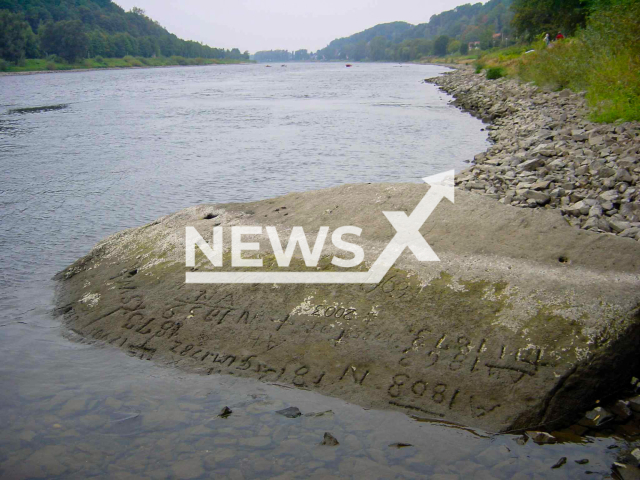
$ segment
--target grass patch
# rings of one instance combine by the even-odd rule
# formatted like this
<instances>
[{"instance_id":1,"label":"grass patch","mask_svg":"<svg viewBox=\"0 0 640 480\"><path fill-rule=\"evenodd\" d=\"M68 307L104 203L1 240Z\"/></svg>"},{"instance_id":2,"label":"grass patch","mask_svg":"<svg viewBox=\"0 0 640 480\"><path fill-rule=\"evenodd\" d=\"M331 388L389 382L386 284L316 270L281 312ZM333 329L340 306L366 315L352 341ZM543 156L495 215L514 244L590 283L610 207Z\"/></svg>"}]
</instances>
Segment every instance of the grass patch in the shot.
<instances>
[{"instance_id":1,"label":"grass patch","mask_svg":"<svg viewBox=\"0 0 640 480\"><path fill-rule=\"evenodd\" d=\"M523 44L483 53L473 64L478 74L487 69L487 78L500 78L496 69L502 69L502 75L512 76L551 91L557 91L567 88L577 92L586 92L586 99L591 109L590 120L609 124L616 121L640 121L640 2L636 0L619 0L616 4L592 13L585 28L577 32L575 37L556 42L547 47L541 39L529 44Z\"/></svg>"},{"instance_id":2,"label":"grass patch","mask_svg":"<svg viewBox=\"0 0 640 480\"><path fill-rule=\"evenodd\" d=\"M181 57L166 57L148 58L127 56L123 58L104 58L100 56L89 59L83 59L73 63L68 63L56 56L52 55L44 59L27 59L18 64L14 64L6 62L0 66L2 71L13 72L46 71L44 70L71 70L113 68L152 67L199 65L209 65L228 64L249 63L251 62L228 59L206 59L202 58L188 59Z\"/></svg>"},{"instance_id":3,"label":"grass patch","mask_svg":"<svg viewBox=\"0 0 640 480\"><path fill-rule=\"evenodd\" d=\"M522 79L553 90L568 88L574 91L586 91L586 98L591 108L591 119L598 122L631 121L640 121L640 45L640 2L623 0L620 4L593 13L589 19L587 26L573 39L555 43L552 48L540 48L530 54L521 56L518 73Z\"/></svg>"}]
</instances>

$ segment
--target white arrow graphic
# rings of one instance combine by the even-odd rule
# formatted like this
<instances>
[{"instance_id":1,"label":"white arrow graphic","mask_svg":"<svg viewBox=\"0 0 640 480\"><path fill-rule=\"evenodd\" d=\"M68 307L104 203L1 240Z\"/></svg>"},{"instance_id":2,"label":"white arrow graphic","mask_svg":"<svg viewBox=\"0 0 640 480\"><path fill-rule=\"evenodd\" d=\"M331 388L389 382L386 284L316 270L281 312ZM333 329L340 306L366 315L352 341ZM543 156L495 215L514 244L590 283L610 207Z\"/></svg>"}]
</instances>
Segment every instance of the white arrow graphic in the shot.
<instances>
[{"instance_id":1,"label":"white arrow graphic","mask_svg":"<svg viewBox=\"0 0 640 480\"><path fill-rule=\"evenodd\" d=\"M186 283L288 283L300 284L305 283L337 284L374 283L380 282L406 248L410 249L418 261L439 261L438 257L419 232L419 230L444 197L454 203L454 169L422 179L431 187L408 217L405 212L398 211L382 212L396 230L395 235L374 263L369 271L363 272L186 272Z\"/></svg>"}]
</instances>

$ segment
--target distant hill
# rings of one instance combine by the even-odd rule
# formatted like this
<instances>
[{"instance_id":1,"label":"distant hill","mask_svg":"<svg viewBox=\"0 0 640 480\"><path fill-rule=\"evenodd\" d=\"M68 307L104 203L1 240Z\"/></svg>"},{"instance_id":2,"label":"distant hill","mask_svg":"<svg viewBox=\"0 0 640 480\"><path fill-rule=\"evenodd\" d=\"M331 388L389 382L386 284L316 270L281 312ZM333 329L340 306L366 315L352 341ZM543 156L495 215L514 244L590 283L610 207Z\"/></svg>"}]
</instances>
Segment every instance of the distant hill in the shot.
<instances>
[{"instance_id":1,"label":"distant hill","mask_svg":"<svg viewBox=\"0 0 640 480\"><path fill-rule=\"evenodd\" d=\"M497 43L504 44L515 42L511 25L513 14L509 7L514 0L490 0L486 3L466 4L433 16L428 23L414 25L404 22L396 22L381 24L347 37L334 40L326 47L316 52L319 59L332 60L336 59L405 61L418 59L422 56L451 53L472 42L480 42L479 47L488 48ZM437 44L438 37L446 37Z\"/></svg>"},{"instance_id":2,"label":"distant hill","mask_svg":"<svg viewBox=\"0 0 640 480\"><path fill-rule=\"evenodd\" d=\"M388 43L397 43L401 37L405 35L415 27L411 24L399 21L384 24L380 24L345 38L341 38L334 40L326 47L318 52L319 58L333 59L340 55L340 52L353 50L352 58L356 60L362 60L366 54L361 47L367 44L376 37L384 38Z\"/></svg>"},{"instance_id":3,"label":"distant hill","mask_svg":"<svg viewBox=\"0 0 640 480\"><path fill-rule=\"evenodd\" d=\"M165 56L180 56L188 58L202 57L208 59L249 59L248 52L242 53L236 48L231 50L213 48L198 42L184 40L169 32L157 22L148 17L143 10L135 8L128 12L109 0L0 0L0 58L11 61L18 61L22 58L35 58L56 54L70 61L82 58L99 56L121 58L127 55L144 57Z\"/></svg>"}]
</instances>

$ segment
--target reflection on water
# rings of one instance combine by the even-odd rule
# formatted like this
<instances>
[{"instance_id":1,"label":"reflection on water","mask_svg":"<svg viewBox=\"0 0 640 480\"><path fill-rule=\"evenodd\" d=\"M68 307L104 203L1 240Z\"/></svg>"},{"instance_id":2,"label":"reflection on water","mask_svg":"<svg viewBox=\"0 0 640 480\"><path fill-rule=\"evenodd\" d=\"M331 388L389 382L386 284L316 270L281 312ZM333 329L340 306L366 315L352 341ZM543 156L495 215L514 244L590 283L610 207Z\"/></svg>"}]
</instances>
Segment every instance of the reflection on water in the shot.
<instances>
[{"instance_id":1,"label":"reflection on water","mask_svg":"<svg viewBox=\"0 0 640 480\"><path fill-rule=\"evenodd\" d=\"M311 392L227 376L200 376L188 375L125 356L115 348L78 344L60 345L57 328L36 332L26 325L16 330L15 346L4 354L14 360L2 367L3 378L12 378L12 391L0 393L2 405L2 428L0 432L0 471L3 478L172 478L414 478L458 479L467 478L505 479L518 478L594 478L586 472L608 473L616 452L606 448L615 443L610 439L591 439L592 443L536 446L532 441L520 446L517 435L498 436L469 429L452 428L442 424L417 421L399 412L368 410ZM46 369L25 368L17 373L30 354L18 339L35 334L47 347L52 360ZM275 412L292 405L300 408L302 416L290 419ZM334 447L321 445L325 431L331 433L340 443ZM226 405L234 412L225 419L217 416ZM561 469L550 468L562 457L569 459ZM586 466L574 461L588 459ZM398 443L411 445L399 449Z\"/></svg>"},{"instance_id":2,"label":"reflection on water","mask_svg":"<svg viewBox=\"0 0 640 480\"><path fill-rule=\"evenodd\" d=\"M452 108L435 87L420 82L444 69L428 66L356 65L351 69L327 64L268 69L260 65L71 73L0 78L0 348L0 478L114 478L118 479L263 478L594 478L587 471L606 475L614 458L611 439L592 439L588 444L518 445L516 436L498 436L413 419L398 412L369 411L310 392L229 377L188 375L128 357L114 348L70 342L50 312L54 285L50 278L111 232L139 225L192 204L255 200L282 194L352 182L418 181L424 176L460 166L487 145L481 122ZM304 415L290 419L274 412L289 406L297 406ZM338 446L319 445L327 431L339 441ZM224 405L234 412L227 418L217 417ZM563 456L569 460L562 468L550 469Z\"/></svg>"}]
</instances>

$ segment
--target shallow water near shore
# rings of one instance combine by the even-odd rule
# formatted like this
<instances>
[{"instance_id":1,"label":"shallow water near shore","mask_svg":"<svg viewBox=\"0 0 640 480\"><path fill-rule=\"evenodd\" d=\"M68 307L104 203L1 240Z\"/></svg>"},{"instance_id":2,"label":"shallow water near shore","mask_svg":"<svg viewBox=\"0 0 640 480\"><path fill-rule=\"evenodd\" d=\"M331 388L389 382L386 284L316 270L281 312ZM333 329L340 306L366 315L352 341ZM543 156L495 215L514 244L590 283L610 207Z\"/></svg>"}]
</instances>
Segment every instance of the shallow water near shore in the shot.
<instances>
[{"instance_id":1,"label":"shallow water near shore","mask_svg":"<svg viewBox=\"0 0 640 480\"><path fill-rule=\"evenodd\" d=\"M452 168L458 169L487 146L482 123L448 105L448 97L421 81L446 69L432 66L379 64L358 64L347 70L342 64L290 65L286 67L254 65L76 73L72 75L33 75L0 78L0 152L3 183L0 189L2 232L0 236L0 478L364 478L590 478L607 476L616 453L615 439L589 438L583 444L519 445L514 435L497 435L414 419L401 413L368 410L307 391L230 377L189 375L128 357L114 348L68 341L58 321L51 316L54 282L49 279L109 234L148 222L192 204L257 200L287 193L358 182L419 182L421 177ZM292 405L304 415L290 419L274 412ZM319 445L327 431L341 442L337 447ZM217 417L224 405L234 411L228 418ZM568 457L566 466L550 469L562 457ZM588 458L586 466L574 461Z\"/></svg>"}]
</instances>

